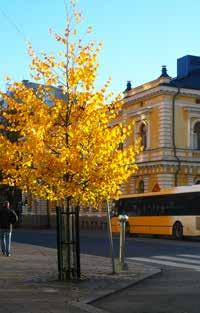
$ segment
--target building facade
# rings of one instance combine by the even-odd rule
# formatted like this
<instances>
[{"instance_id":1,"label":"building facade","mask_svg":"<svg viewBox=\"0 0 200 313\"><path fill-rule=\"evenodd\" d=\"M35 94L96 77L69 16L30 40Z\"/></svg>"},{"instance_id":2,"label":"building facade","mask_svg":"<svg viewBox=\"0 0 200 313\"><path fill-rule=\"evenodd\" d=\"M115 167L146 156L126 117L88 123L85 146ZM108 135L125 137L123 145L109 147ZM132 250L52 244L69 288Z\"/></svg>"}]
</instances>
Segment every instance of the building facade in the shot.
<instances>
[{"instance_id":1,"label":"building facade","mask_svg":"<svg viewBox=\"0 0 200 313\"><path fill-rule=\"evenodd\" d=\"M200 57L187 55L177 60L177 78L171 78L167 73L166 67L163 65L161 75L156 79L133 89L128 81L127 88L124 93L124 105L121 113L122 119L125 123L134 120L135 126L131 138L125 143L126 145L133 144L137 137L141 137L143 150L137 158L138 169L137 174L130 178L129 182L122 187L124 194L143 192L157 191L161 189L175 186L196 184L200 183Z\"/></svg>"}]
</instances>

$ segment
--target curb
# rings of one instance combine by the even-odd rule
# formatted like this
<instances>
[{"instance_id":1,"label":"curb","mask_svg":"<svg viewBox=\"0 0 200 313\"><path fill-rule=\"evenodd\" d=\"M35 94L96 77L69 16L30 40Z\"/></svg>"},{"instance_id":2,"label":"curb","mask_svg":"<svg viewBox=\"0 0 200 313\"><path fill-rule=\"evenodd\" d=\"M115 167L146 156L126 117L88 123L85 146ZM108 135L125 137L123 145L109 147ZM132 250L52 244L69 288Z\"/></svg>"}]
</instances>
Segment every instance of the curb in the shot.
<instances>
[{"instance_id":1,"label":"curb","mask_svg":"<svg viewBox=\"0 0 200 313\"><path fill-rule=\"evenodd\" d=\"M135 285L149 278L151 278L157 275L161 274L162 270L160 269L154 269L153 273L147 274L142 274L141 277L131 282L125 283L120 287L114 290L107 292L101 296L88 298L80 302L69 302L68 305L70 310L68 311L71 313L109 313L109 312L99 308L93 306L93 302L104 299L106 297L122 291L127 288Z\"/></svg>"}]
</instances>

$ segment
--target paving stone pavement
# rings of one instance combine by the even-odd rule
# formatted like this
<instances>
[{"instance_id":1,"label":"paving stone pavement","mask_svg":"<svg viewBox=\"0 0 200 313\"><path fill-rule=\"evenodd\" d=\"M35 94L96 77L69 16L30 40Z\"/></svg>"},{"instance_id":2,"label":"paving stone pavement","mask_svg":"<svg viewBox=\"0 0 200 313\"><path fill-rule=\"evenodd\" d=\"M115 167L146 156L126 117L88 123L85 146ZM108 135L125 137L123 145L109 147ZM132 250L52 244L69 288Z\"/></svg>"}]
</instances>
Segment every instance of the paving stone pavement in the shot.
<instances>
[{"instance_id":1,"label":"paving stone pavement","mask_svg":"<svg viewBox=\"0 0 200 313\"><path fill-rule=\"evenodd\" d=\"M99 313L105 312L88 304L99 298L115 292L130 285L159 272L160 270L145 265L133 263L128 264L128 271L124 271L115 275L111 275L111 262L109 258L86 255L81 255L81 270L82 276L80 281L60 282L57 279L57 257L55 249L32 245L12 242L12 253L11 257L6 257L0 254L0 313L79 313L88 312Z\"/></svg>"}]
</instances>

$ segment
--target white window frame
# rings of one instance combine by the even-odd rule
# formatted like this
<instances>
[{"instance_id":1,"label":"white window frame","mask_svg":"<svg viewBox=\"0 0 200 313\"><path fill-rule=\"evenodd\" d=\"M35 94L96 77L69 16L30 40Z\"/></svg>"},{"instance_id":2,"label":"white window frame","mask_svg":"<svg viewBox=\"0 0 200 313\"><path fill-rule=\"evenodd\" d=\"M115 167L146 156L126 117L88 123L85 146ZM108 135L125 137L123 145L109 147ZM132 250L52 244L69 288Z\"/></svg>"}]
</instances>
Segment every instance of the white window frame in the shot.
<instances>
[{"instance_id":1,"label":"white window frame","mask_svg":"<svg viewBox=\"0 0 200 313\"><path fill-rule=\"evenodd\" d=\"M189 143L189 148L196 150L200 150L200 149L197 149L195 141L195 135L194 130L195 124L199 122L200 124L200 117L198 118L190 118L190 122L189 133L190 137L189 140L190 138Z\"/></svg>"},{"instance_id":2,"label":"white window frame","mask_svg":"<svg viewBox=\"0 0 200 313\"><path fill-rule=\"evenodd\" d=\"M144 151L148 150L150 145L149 146L150 140L150 130L149 121L148 123L147 119L143 119L139 121L136 126L136 133L135 140L138 136L141 137L141 128L144 123L146 127L146 149L145 147Z\"/></svg>"}]
</instances>

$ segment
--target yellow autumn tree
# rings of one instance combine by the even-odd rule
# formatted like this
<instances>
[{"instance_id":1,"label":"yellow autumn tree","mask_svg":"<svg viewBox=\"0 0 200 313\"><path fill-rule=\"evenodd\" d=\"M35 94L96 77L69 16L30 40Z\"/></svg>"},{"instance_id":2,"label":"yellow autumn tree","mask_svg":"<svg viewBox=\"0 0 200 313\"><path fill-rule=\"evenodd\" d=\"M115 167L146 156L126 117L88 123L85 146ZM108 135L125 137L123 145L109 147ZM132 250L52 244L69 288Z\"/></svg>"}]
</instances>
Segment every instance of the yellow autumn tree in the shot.
<instances>
[{"instance_id":1,"label":"yellow autumn tree","mask_svg":"<svg viewBox=\"0 0 200 313\"><path fill-rule=\"evenodd\" d=\"M58 200L71 199L74 204L89 205L97 207L102 200L116 198L120 195L120 186L136 171L135 156L141 150L138 142L133 145L119 149L120 144L125 142L132 132L133 124L127 125L121 121L120 110L122 103L122 99L108 92L110 79L99 89L95 88L98 66L97 60L101 45L93 41L79 39L78 29L81 22L81 14L76 9L74 2L72 2L72 13L67 19L66 28L62 36L50 31L55 40L62 46L58 53L41 53L38 57L30 44L28 50L31 57L31 72L34 83L26 82L13 82L10 86L7 93L0 92L4 100L1 113L4 119L1 125L0 146L0 164L3 177L3 182L20 188L25 192L29 191L36 197L52 200ZM91 26L85 32L91 33Z\"/></svg>"}]
</instances>

